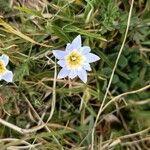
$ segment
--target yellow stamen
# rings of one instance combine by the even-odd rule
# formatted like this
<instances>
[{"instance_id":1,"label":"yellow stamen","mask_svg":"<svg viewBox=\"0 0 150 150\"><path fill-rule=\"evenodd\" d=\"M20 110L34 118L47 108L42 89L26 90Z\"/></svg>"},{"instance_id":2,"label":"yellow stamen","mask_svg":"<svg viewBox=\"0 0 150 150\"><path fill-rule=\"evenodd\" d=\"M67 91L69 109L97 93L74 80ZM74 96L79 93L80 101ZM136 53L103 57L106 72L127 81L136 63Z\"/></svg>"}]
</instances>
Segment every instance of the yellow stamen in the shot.
<instances>
[{"instance_id":1,"label":"yellow stamen","mask_svg":"<svg viewBox=\"0 0 150 150\"><path fill-rule=\"evenodd\" d=\"M75 50L71 52L66 58L67 66L71 69L75 69L80 68L84 60L84 56L77 51Z\"/></svg>"},{"instance_id":2,"label":"yellow stamen","mask_svg":"<svg viewBox=\"0 0 150 150\"><path fill-rule=\"evenodd\" d=\"M0 61L0 74L4 73L6 70L6 68L3 61Z\"/></svg>"},{"instance_id":3,"label":"yellow stamen","mask_svg":"<svg viewBox=\"0 0 150 150\"><path fill-rule=\"evenodd\" d=\"M71 57L72 61L75 61L77 58L73 56Z\"/></svg>"}]
</instances>

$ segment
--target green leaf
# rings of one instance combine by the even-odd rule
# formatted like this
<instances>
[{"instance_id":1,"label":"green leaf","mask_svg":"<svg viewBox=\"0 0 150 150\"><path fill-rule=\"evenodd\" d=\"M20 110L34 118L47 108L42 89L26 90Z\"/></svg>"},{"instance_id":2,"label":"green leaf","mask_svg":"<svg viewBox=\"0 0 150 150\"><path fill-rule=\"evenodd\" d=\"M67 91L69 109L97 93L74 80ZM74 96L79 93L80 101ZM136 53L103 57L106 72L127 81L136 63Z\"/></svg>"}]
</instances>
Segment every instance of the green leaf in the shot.
<instances>
[{"instance_id":1,"label":"green leaf","mask_svg":"<svg viewBox=\"0 0 150 150\"><path fill-rule=\"evenodd\" d=\"M69 38L62 29L62 28L59 27L55 25L50 25L49 27L48 25L48 29L50 27L54 35L56 35L63 40L67 42L70 42Z\"/></svg>"},{"instance_id":2,"label":"green leaf","mask_svg":"<svg viewBox=\"0 0 150 150\"><path fill-rule=\"evenodd\" d=\"M19 68L16 69L14 76L14 81L22 81L24 76L27 75L29 75L29 63L27 60L26 62L22 64Z\"/></svg>"},{"instance_id":3,"label":"green leaf","mask_svg":"<svg viewBox=\"0 0 150 150\"><path fill-rule=\"evenodd\" d=\"M150 111L140 110L135 110L137 111L132 113L132 117L140 119L148 119L149 121L150 115Z\"/></svg>"},{"instance_id":4,"label":"green leaf","mask_svg":"<svg viewBox=\"0 0 150 150\"><path fill-rule=\"evenodd\" d=\"M107 66L108 64L110 68L113 68L113 65L108 58L102 51L98 50L95 52L99 53L99 54L101 57L103 61L107 63ZM118 69L116 69L116 72L121 76L128 80L130 80L130 79L127 74L126 74L120 70Z\"/></svg>"},{"instance_id":5,"label":"green leaf","mask_svg":"<svg viewBox=\"0 0 150 150\"><path fill-rule=\"evenodd\" d=\"M144 45L150 45L150 40L148 41L140 42Z\"/></svg>"},{"instance_id":6,"label":"green leaf","mask_svg":"<svg viewBox=\"0 0 150 150\"><path fill-rule=\"evenodd\" d=\"M104 41L108 41L99 34L89 32L86 30L81 29L75 26L70 25L70 26L65 27L64 30L67 32L76 32L82 35L84 35L88 37L95 38L93 39L98 39Z\"/></svg>"},{"instance_id":7,"label":"green leaf","mask_svg":"<svg viewBox=\"0 0 150 150\"><path fill-rule=\"evenodd\" d=\"M113 77L112 83L115 84L118 82L119 82L119 78L118 75L115 74Z\"/></svg>"},{"instance_id":8,"label":"green leaf","mask_svg":"<svg viewBox=\"0 0 150 150\"><path fill-rule=\"evenodd\" d=\"M121 55L119 61L118 62L118 66L120 66L122 68L126 67L128 65L128 61L126 57L123 55Z\"/></svg>"},{"instance_id":9,"label":"green leaf","mask_svg":"<svg viewBox=\"0 0 150 150\"><path fill-rule=\"evenodd\" d=\"M107 78L110 78L112 71L112 69L108 67L105 68L104 67L102 71L105 76L107 76Z\"/></svg>"},{"instance_id":10,"label":"green leaf","mask_svg":"<svg viewBox=\"0 0 150 150\"><path fill-rule=\"evenodd\" d=\"M14 7L15 9L21 11L21 12L25 12L26 13L34 16L43 17L41 14L41 12L37 11L34 10L26 7Z\"/></svg>"},{"instance_id":11,"label":"green leaf","mask_svg":"<svg viewBox=\"0 0 150 150\"><path fill-rule=\"evenodd\" d=\"M128 89L128 85L125 83L121 81L119 81L118 83L117 81L117 86L124 92L126 92Z\"/></svg>"},{"instance_id":12,"label":"green leaf","mask_svg":"<svg viewBox=\"0 0 150 150\"><path fill-rule=\"evenodd\" d=\"M131 58L131 62L137 63L138 61L139 63L140 57L140 56L136 54L133 54Z\"/></svg>"}]
</instances>

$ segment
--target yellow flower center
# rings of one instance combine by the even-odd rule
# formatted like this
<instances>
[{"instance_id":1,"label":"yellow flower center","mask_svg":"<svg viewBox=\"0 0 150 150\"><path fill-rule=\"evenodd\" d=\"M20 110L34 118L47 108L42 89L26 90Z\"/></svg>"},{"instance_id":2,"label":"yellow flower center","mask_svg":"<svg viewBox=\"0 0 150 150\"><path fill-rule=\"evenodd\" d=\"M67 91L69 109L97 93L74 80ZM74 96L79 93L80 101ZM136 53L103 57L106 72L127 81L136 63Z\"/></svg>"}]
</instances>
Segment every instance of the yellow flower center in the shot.
<instances>
[{"instance_id":1,"label":"yellow flower center","mask_svg":"<svg viewBox=\"0 0 150 150\"><path fill-rule=\"evenodd\" d=\"M75 50L71 52L66 58L67 65L69 69L75 69L80 68L84 60L84 56L79 53L79 52Z\"/></svg>"},{"instance_id":2,"label":"yellow flower center","mask_svg":"<svg viewBox=\"0 0 150 150\"><path fill-rule=\"evenodd\" d=\"M4 73L6 70L6 69L5 65L3 61L0 61L0 74Z\"/></svg>"}]
</instances>

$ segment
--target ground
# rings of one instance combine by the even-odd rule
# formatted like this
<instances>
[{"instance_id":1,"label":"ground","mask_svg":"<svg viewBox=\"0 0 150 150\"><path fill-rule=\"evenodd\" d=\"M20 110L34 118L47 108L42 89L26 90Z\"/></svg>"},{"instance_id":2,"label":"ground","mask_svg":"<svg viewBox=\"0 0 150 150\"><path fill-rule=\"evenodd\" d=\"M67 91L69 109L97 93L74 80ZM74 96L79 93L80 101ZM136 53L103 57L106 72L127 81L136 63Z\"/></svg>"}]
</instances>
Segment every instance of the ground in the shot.
<instances>
[{"instance_id":1,"label":"ground","mask_svg":"<svg viewBox=\"0 0 150 150\"><path fill-rule=\"evenodd\" d=\"M150 82L150 26L150 17L149 13L150 7L150 0L131 0L127 1L121 0L24 0L0 0L0 53L9 56L9 63L6 68L11 70L14 75L12 84L1 79L0 94L0 144L1 150L19 150L23 149L30 150L131 150L146 150L150 149ZM88 71L87 83L83 83L78 77L74 79L66 78L58 80L57 75L61 68L57 63L57 60L52 53L53 50L65 50L67 43L70 43L77 35L81 35L82 40L82 44L91 48L91 52L100 57L100 60L90 64L93 71Z\"/></svg>"}]
</instances>

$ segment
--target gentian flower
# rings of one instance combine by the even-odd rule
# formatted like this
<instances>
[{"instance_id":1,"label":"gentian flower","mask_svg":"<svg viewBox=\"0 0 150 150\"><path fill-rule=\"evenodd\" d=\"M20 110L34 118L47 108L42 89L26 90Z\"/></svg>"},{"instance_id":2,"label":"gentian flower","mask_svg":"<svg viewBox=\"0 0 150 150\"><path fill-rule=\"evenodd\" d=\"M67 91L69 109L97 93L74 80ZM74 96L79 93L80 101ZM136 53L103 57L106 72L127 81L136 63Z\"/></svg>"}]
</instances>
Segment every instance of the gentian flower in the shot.
<instances>
[{"instance_id":1,"label":"gentian flower","mask_svg":"<svg viewBox=\"0 0 150 150\"><path fill-rule=\"evenodd\" d=\"M6 67L9 61L9 57L7 55L3 54L4 55L0 56L0 80L2 80L2 79L8 82L12 82L13 76L13 75L12 71L7 70Z\"/></svg>"},{"instance_id":2,"label":"gentian flower","mask_svg":"<svg viewBox=\"0 0 150 150\"><path fill-rule=\"evenodd\" d=\"M59 61L57 62L62 68L59 73L57 78L59 78L59 79L67 77L67 76L72 79L76 77L77 75L85 84L87 81L87 72L85 71L91 71L90 63L94 62L100 59L97 55L90 53L91 50L90 47L86 46L82 46L81 43L81 37L79 34L72 42L67 44L66 49L65 51L58 50L54 50L52 51L54 55Z\"/></svg>"}]
</instances>

